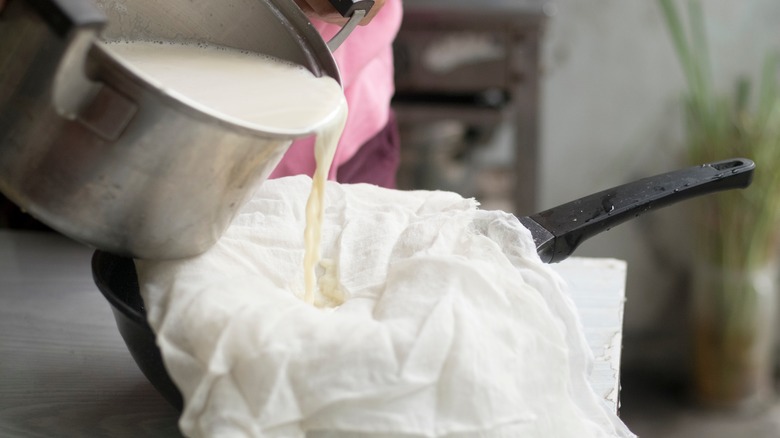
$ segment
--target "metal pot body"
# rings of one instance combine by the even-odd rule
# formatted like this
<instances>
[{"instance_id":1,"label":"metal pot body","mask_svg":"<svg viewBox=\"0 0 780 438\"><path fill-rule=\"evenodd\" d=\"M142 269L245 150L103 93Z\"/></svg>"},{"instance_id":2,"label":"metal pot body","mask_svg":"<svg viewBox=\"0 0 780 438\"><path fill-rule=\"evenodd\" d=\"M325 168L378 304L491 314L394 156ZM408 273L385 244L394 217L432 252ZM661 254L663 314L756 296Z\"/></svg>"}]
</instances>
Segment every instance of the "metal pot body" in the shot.
<instances>
[{"instance_id":1,"label":"metal pot body","mask_svg":"<svg viewBox=\"0 0 780 438\"><path fill-rule=\"evenodd\" d=\"M300 11L288 0L172 0L76 2L72 1L11 0L0 16L0 176L0 190L30 214L69 237L108 252L140 258L182 258L203 252L218 239L253 186L267 178L294 138L231 124L216 114L194 109L139 78L95 41L100 40L158 40L217 44L266 54L303 65L317 75L329 75L339 80L337 67L327 46Z\"/></svg>"}]
</instances>

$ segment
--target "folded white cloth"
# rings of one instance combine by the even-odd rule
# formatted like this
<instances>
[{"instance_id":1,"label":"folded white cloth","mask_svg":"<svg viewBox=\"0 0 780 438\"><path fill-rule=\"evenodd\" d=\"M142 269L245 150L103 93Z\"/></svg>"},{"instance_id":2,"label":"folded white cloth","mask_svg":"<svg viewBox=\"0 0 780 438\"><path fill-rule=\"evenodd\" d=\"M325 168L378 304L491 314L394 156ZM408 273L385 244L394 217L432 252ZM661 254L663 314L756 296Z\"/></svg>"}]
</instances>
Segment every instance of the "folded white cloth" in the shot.
<instances>
[{"instance_id":1,"label":"folded white cloth","mask_svg":"<svg viewBox=\"0 0 780 438\"><path fill-rule=\"evenodd\" d=\"M302 302L304 206L312 181L304 176L266 181L246 204L217 245L201 256L185 260L159 262L137 261L142 291L166 366L186 400L179 427L187 436L324 437L626 437L633 436L591 389L586 378L591 357L563 281L537 257L530 233L510 214L478 210L476 202L448 192L401 192L364 185L327 184L322 249L326 267L318 273L327 280L337 280L346 302L335 308L317 308Z\"/></svg>"}]
</instances>

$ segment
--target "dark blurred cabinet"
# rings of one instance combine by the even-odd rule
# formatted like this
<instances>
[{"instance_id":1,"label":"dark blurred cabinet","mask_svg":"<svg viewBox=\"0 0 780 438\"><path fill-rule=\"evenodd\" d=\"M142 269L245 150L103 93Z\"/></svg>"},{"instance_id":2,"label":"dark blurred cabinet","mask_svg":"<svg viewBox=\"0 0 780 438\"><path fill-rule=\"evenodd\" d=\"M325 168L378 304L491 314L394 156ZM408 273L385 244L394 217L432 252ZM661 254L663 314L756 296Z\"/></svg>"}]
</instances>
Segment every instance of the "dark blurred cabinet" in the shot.
<instances>
[{"instance_id":1,"label":"dark blurred cabinet","mask_svg":"<svg viewBox=\"0 0 780 438\"><path fill-rule=\"evenodd\" d=\"M404 22L395 43L396 93L393 105L399 120L402 142L402 160L398 178L399 187L405 189L444 189L475 197L488 208L499 208L516 212L529 212L535 210L539 161L538 144L540 45L544 24L552 6L548 0L404 0Z\"/></svg>"}]
</instances>

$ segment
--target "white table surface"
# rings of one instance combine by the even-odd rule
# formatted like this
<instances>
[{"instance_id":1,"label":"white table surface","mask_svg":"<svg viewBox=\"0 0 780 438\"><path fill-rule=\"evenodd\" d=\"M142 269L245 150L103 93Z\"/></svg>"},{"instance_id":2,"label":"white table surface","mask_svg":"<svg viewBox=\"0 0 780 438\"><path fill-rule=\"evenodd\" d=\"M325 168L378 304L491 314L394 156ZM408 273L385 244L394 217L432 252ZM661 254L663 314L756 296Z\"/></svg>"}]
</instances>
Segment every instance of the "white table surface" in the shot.
<instances>
[{"instance_id":1,"label":"white table surface","mask_svg":"<svg viewBox=\"0 0 780 438\"><path fill-rule=\"evenodd\" d=\"M0 437L99 436L124 437L154 436L159 437L180 436L177 427L177 413L153 388L135 365L116 328L110 308L92 281L90 266L92 250L53 233L0 230ZM618 401L619 372L626 264L619 260L572 258L554 266L571 285L572 295L582 318L586 336L596 359L591 381L594 388L616 410Z\"/></svg>"}]
</instances>

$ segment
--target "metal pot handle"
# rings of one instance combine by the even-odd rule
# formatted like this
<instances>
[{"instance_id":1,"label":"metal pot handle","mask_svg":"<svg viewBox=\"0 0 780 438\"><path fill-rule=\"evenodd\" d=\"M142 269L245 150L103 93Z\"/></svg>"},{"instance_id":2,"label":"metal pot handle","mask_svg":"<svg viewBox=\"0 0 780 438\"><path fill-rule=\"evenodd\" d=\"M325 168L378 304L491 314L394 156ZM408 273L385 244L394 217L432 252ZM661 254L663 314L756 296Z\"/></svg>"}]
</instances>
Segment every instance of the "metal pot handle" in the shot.
<instances>
[{"instance_id":1,"label":"metal pot handle","mask_svg":"<svg viewBox=\"0 0 780 438\"><path fill-rule=\"evenodd\" d=\"M59 37L67 41L67 46L60 61L54 78L53 91L53 105L58 114L70 120L75 120L88 103L92 101L100 86L87 78L84 69L87 54L101 29L106 25L107 19L101 10L96 7L92 1L86 0L27 0L27 2Z\"/></svg>"},{"instance_id":2,"label":"metal pot handle","mask_svg":"<svg viewBox=\"0 0 780 438\"><path fill-rule=\"evenodd\" d=\"M77 122L105 140L112 141L119 137L137 111L137 105L124 96L101 83L91 80L86 74L87 58L100 32L107 23L107 16L90 0L27 0L19 3L26 4L30 12L38 15L55 36L63 41L63 49L55 71L52 76L51 96L53 109L63 118Z\"/></svg>"},{"instance_id":3,"label":"metal pot handle","mask_svg":"<svg viewBox=\"0 0 780 438\"><path fill-rule=\"evenodd\" d=\"M347 22L331 40L326 44L332 53L341 45L367 14L374 4L374 0L329 0L335 9L344 17L348 18Z\"/></svg>"}]
</instances>

